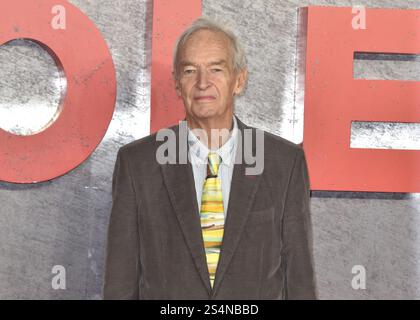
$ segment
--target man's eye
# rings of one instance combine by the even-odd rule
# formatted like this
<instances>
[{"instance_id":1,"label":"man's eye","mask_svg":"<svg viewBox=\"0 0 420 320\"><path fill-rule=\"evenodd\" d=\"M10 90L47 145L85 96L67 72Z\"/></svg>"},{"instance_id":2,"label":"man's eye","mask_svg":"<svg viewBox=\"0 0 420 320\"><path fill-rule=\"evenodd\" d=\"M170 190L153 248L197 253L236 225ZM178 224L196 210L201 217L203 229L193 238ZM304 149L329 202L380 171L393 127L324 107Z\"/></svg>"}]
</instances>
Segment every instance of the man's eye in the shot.
<instances>
[{"instance_id":1,"label":"man's eye","mask_svg":"<svg viewBox=\"0 0 420 320\"><path fill-rule=\"evenodd\" d=\"M213 72L220 72L223 70L219 68L214 68L210 70Z\"/></svg>"},{"instance_id":2,"label":"man's eye","mask_svg":"<svg viewBox=\"0 0 420 320\"><path fill-rule=\"evenodd\" d=\"M193 69L186 69L185 71L184 69L184 74L191 74L195 72L195 70Z\"/></svg>"}]
</instances>

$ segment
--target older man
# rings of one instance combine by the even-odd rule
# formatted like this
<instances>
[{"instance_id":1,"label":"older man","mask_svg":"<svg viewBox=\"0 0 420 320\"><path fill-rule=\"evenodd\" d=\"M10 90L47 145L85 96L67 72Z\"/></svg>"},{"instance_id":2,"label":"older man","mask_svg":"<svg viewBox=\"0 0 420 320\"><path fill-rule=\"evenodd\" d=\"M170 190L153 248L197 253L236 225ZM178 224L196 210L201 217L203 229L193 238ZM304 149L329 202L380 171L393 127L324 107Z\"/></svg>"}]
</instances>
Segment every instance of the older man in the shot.
<instances>
[{"instance_id":1,"label":"older man","mask_svg":"<svg viewBox=\"0 0 420 320\"><path fill-rule=\"evenodd\" d=\"M234 98L243 91L247 78L246 59L237 38L228 30L208 20L201 18L194 22L180 37L175 48L173 72L176 90L185 105L187 134L183 135L181 124L171 127L179 147L171 162L162 163L158 155L163 142L154 134L124 146L119 150L113 178L113 205L109 224L104 295L105 299L311 299L316 298L311 253L311 236L309 206L309 183L304 153L300 147L279 137L263 132L263 150L245 131L254 133L258 130L244 124L234 114ZM263 170L257 174L249 174L244 158L247 151L263 155ZM182 163L183 153L188 153L188 161ZM214 134L215 130L229 134ZM189 140L183 143L183 136Z\"/></svg>"}]
</instances>

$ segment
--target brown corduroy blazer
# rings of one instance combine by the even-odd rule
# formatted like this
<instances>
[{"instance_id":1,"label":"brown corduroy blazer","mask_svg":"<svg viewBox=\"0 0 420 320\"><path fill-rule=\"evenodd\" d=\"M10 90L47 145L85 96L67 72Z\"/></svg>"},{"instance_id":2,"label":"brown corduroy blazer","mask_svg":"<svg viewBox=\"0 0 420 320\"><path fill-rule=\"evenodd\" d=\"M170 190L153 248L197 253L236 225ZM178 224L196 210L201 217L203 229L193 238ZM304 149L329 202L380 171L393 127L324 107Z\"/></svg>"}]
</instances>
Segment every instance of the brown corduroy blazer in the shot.
<instances>
[{"instance_id":1,"label":"brown corduroy blazer","mask_svg":"<svg viewBox=\"0 0 420 320\"><path fill-rule=\"evenodd\" d=\"M118 152L113 179L113 205L109 223L103 295L107 299L315 299L315 286L312 257L309 181L304 153L301 147L273 134L264 132L264 171L258 175L245 175L246 163L234 165L224 236L213 289L210 284L205 255L191 163L183 164L159 164L156 158L157 149L164 142L156 140L156 133L123 146ZM243 135L244 128L255 132L255 128L247 126L238 119L238 128ZM178 139L180 135L180 125L171 127ZM188 147L182 143L176 147L182 152L187 152ZM244 148L238 148L237 156L244 152ZM255 138L252 149L255 155Z\"/></svg>"}]
</instances>

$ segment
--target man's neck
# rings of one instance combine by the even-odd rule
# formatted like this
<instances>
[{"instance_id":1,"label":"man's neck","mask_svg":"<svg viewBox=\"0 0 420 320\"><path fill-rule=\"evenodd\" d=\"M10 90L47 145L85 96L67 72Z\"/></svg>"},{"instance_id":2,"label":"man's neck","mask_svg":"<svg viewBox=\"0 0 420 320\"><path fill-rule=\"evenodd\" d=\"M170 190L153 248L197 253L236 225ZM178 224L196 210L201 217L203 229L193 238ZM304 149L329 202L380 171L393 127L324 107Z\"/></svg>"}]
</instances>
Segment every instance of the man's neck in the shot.
<instances>
[{"instance_id":1,"label":"man's neck","mask_svg":"<svg viewBox=\"0 0 420 320\"><path fill-rule=\"evenodd\" d=\"M226 143L230 136L231 131L233 128L233 114L230 115L221 119L207 119L203 120L195 119L187 116L186 118L188 126L204 145L211 150L215 150L219 148Z\"/></svg>"}]
</instances>

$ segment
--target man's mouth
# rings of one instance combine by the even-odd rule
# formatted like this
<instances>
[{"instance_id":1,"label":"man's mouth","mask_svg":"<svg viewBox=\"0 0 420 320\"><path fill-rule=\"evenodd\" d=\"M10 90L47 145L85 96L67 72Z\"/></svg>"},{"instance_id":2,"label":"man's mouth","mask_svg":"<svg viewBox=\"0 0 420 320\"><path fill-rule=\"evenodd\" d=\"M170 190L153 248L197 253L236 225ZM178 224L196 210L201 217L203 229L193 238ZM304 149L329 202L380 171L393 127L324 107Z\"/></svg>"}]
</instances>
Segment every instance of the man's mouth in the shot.
<instances>
[{"instance_id":1,"label":"man's mouth","mask_svg":"<svg viewBox=\"0 0 420 320\"><path fill-rule=\"evenodd\" d=\"M194 97L194 100L199 101L212 101L216 99L214 96L206 95L208 96L200 96Z\"/></svg>"}]
</instances>

